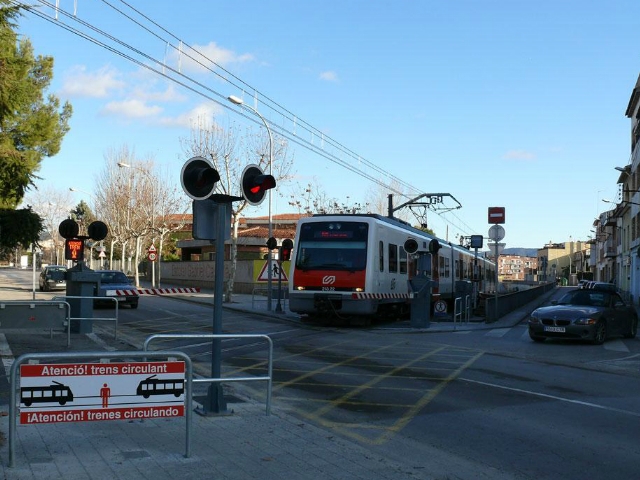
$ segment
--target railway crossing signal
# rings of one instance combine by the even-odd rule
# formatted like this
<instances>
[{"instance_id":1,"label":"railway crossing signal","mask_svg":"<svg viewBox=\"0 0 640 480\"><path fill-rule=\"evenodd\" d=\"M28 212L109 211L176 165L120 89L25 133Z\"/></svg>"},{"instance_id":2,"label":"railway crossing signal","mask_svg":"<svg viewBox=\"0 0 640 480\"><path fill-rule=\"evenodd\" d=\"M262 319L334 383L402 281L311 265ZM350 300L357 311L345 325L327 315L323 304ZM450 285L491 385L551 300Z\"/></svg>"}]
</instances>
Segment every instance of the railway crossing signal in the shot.
<instances>
[{"instance_id":1,"label":"railway crossing signal","mask_svg":"<svg viewBox=\"0 0 640 480\"><path fill-rule=\"evenodd\" d=\"M79 261L84 260L84 240L80 239L65 239L65 260Z\"/></svg>"},{"instance_id":2,"label":"railway crossing signal","mask_svg":"<svg viewBox=\"0 0 640 480\"><path fill-rule=\"evenodd\" d=\"M260 168L256 165L248 165L243 171L241 184L243 197L250 205L259 205L263 200L267 190L274 188L277 185L275 179L272 175L264 174Z\"/></svg>"},{"instance_id":3,"label":"railway crossing signal","mask_svg":"<svg viewBox=\"0 0 640 480\"><path fill-rule=\"evenodd\" d=\"M94 221L87 228L88 235L79 235L79 227L76 221L72 219L67 219L60 222L58 230L61 236L65 238L65 259L74 261L75 265L65 273L66 283L66 293L68 297L76 297L69 299L71 317L84 320L71 320L70 330L76 333L92 333L93 302L90 298L100 280L100 275L88 268L84 261L85 240L101 241L108 235L108 228L106 224L100 221Z\"/></svg>"},{"instance_id":4,"label":"railway crossing signal","mask_svg":"<svg viewBox=\"0 0 640 480\"><path fill-rule=\"evenodd\" d=\"M293 246L293 241L290 239L284 239L282 243L282 246L280 247L279 258L281 262L290 260Z\"/></svg>"},{"instance_id":5,"label":"railway crossing signal","mask_svg":"<svg viewBox=\"0 0 640 480\"><path fill-rule=\"evenodd\" d=\"M220 175L210 162L203 157L196 156L188 160L183 166L181 173L181 184L186 194L191 198L195 200L205 200L214 195L215 185L220 179Z\"/></svg>"},{"instance_id":6,"label":"railway crossing signal","mask_svg":"<svg viewBox=\"0 0 640 480\"><path fill-rule=\"evenodd\" d=\"M266 243L266 245L269 250L273 250L277 248L277 242L276 238L272 237L269 237Z\"/></svg>"},{"instance_id":7,"label":"railway crossing signal","mask_svg":"<svg viewBox=\"0 0 640 480\"><path fill-rule=\"evenodd\" d=\"M215 285L212 333L222 335L222 309L224 266L224 242L231 224L231 203L244 199L250 204L257 205L262 202L266 191L276 186L274 176L264 174L257 165L249 165L243 170L241 184L243 197L220 193L215 193L217 183L220 179L220 175L211 162L203 157L197 156L189 159L183 166L181 172L181 184L186 194L193 199L193 237L218 241L216 249L214 280ZM216 382L210 385L203 411L219 413L227 409L221 385ZM213 378L220 378L222 357L220 339L213 339L212 346L211 373Z\"/></svg>"},{"instance_id":8,"label":"railway crossing signal","mask_svg":"<svg viewBox=\"0 0 640 480\"><path fill-rule=\"evenodd\" d=\"M79 235L79 225L74 219L65 219L59 225L59 233L65 240L65 259L78 262L84 260L84 254L85 240L90 239L97 241L103 240L107 236L108 228L104 222L99 221L95 221L90 224L87 229L88 235Z\"/></svg>"}]
</instances>

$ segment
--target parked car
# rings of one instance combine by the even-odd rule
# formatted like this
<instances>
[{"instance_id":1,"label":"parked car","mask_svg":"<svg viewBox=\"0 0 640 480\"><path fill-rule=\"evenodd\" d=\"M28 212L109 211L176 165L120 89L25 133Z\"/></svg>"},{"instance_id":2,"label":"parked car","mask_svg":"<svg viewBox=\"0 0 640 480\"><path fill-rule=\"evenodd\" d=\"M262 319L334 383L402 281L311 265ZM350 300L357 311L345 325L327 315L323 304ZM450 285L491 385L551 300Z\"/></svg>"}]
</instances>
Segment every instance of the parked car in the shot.
<instances>
[{"instance_id":1,"label":"parked car","mask_svg":"<svg viewBox=\"0 0 640 480\"><path fill-rule=\"evenodd\" d=\"M614 283L596 282L595 281L590 283L588 288L593 289L597 289L615 292L617 292L617 289Z\"/></svg>"},{"instance_id":2,"label":"parked car","mask_svg":"<svg viewBox=\"0 0 640 480\"><path fill-rule=\"evenodd\" d=\"M637 335L638 321L638 316L634 307L626 303L617 292L595 288L571 290L558 301L552 301L552 305L536 309L531 314L528 323L529 338L539 343L549 338L556 338L582 340L588 340L595 344L601 344L608 338L614 336L622 336L626 338L633 338Z\"/></svg>"},{"instance_id":3,"label":"parked car","mask_svg":"<svg viewBox=\"0 0 640 480\"><path fill-rule=\"evenodd\" d=\"M579 280L578 284L578 288L580 289L584 289L590 282L589 280Z\"/></svg>"},{"instance_id":4,"label":"parked car","mask_svg":"<svg viewBox=\"0 0 640 480\"><path fill-rule=\"evenodd\" d=\"M98 270L95 272L100 274L100 280L99 289L96 293L96 297L115 297L120 305L127 305L134 309L138 307L139 296L136 292L136 288L131 280L126 276L124 272L116 270ZM94 306L113 306L114 302L111 300L94 299Z\"/></svg>"},{"instance_id":5,"label":"parked car","mask_svg":"<svg viewBox=\"0 0 640 480\"><path fill-rule=\"evenodd\" d=\"M66 277L67 267L60 265L47 265L41 269L39 280L39 291L48 291L62 289L62 290L66 289Z\"/></svg>"}]
</instances>

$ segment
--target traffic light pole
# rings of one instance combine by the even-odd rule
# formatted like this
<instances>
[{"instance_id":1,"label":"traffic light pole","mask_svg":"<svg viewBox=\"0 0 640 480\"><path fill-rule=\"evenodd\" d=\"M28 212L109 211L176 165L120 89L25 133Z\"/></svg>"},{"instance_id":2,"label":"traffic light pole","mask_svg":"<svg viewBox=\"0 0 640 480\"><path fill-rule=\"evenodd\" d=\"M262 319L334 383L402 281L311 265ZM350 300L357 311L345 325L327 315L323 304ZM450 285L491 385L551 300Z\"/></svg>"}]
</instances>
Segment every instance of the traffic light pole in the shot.
<instances>
[{"instance_id":1,"label":"traffic light pole","mask_svg":"<svg viewBox=\"0 0 640 480\"><path fill-rule=\"evenodd\" d=\"M222 335L222 305L223 301L225 244L231 221L231 203L244 199L250 204L257 205L261 202L266 191L275 187L276 183L272 175L265 175L257 165L247 165L242 174L242 197L216 192L216 184L220 179L220 175L211 162L203 157L197 156L191 158L183 165L180 176L182 187L189 197L193 199L193 238L216 240L212 334ZM207 397L203 403L203 414L225 413L227 409L221 384L218 380L209 386ZM212 343L211 378L221 380L222 355L220 338L213 338ZM269 262L269 279L271 277L271 267ZM269 253L268 261L272 258Z\"/></svg>"},{"instance_id":2,"label":"traffic light pole","mask_svg":"<svg viewBox=\"0 0 640 480\"><path fill-rule=\"evenodd\" d=\"M215 203L218 211L217 220L216 249L215 262L214 301L212 331L213 335L222 334L222 313L224 277L225 224L227 217L227 210L230 205L230 203ZM204 407L206 413L225 413L227 409L221 382L215 382L210 384L206 401ZM221 366L222 362L221 345L221 339L215 337L212 341L211 378L221 378Z\"/></svg>"},{"instance_id":3,"label":"traffic light pole","mask_svg":"<svg viewBox=\"0 0 640 480\"><path fill-rule=\"evenodd\" d=\"M279 269L278 272L278 291L277 302L275 312L278 313L284 313L283 308L281 303L282 291L282 260L281 255L279 255L278 262Z\"/></svg>"}]
</instances>

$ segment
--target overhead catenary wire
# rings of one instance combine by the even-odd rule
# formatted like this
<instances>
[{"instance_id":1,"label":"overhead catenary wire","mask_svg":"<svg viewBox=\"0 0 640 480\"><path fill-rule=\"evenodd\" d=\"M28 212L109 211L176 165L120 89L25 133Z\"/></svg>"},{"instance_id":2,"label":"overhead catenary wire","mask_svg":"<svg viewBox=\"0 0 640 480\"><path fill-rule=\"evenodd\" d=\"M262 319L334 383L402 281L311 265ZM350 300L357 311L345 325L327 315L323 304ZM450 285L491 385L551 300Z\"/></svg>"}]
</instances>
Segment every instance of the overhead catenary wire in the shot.
<instances>
[{"instance_id":1,"label":"overhead catenary wire","mask_svg":"<svg viewBox=\"0 0 640 480\"><path fill-rule=\"evenodd\" d=\"M388 190L399 197L409 198L422 191L373 163L311 125L266 95L249 85L241 79L163 27L146 15L123 0L118 1L162 33L158 33L107 0L100 0L108 7L164 44L165 58L167 49L175 50L180 58L184 57L217 77L231 87L244 93L251 92L255 100L260 99L261 112L279 116L281 121L274 121L265 117L270 126L282 137ZM39 10L36 6L15 0L9 0L12 4L20 6L32 14L117 55L141 67L151 71L228 110L232 111L255 124L259 123L258 119L241 109L232 108L227 101L228 92L221 93L188 75L180 67L175 68L167 64L166 59L161 60L135 47L123 40L79 18L76 12L71 13L45 0L37 0L41 4L54 10L55 17ZM74 27L60 19L59 16L78 24L89 32ZM300 129L309 135L309 139L302 138ZM95 38L90 32L104 37L105 41ZM451 223L441 214L435 211L446 223ZM129 55L118 47L129 50ZM319 145L314 142L316 138L320 139ZM473 230L465 225L467 232ZM400 188L393 187L394 181ZM453 225L458 229L462 230L459 225Z\"/></svg>"}]
</instances>

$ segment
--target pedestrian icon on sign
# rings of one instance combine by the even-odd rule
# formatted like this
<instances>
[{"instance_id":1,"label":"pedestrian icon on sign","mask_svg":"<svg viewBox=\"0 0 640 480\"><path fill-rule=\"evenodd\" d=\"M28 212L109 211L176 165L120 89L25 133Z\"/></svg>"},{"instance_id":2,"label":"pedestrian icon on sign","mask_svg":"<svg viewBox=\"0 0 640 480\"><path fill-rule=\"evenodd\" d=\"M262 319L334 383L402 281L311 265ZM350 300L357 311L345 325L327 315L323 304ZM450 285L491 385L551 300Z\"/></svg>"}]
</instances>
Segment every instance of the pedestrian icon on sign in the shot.
<instances>
[{"instance_id":1,"label":"pedestrian icon on sign","mask_svg":"<svg viewBox=\"0 0 640 480\"><path fill-rule=\"evenodd\" d=\"M111 391L107 383L104 383L102 388L100 390L100 395L102 399L102 407L104 408L108 408L108 404L109 398L111 395Z\"/></svg>"}]
</instances>

